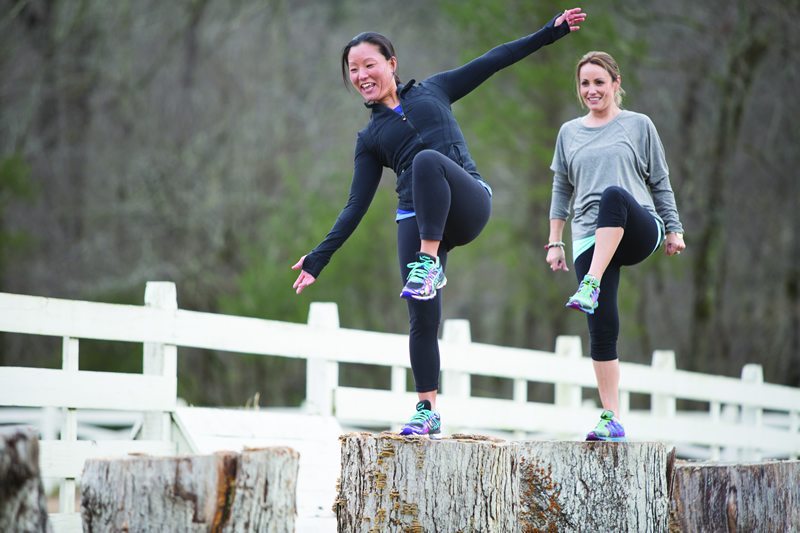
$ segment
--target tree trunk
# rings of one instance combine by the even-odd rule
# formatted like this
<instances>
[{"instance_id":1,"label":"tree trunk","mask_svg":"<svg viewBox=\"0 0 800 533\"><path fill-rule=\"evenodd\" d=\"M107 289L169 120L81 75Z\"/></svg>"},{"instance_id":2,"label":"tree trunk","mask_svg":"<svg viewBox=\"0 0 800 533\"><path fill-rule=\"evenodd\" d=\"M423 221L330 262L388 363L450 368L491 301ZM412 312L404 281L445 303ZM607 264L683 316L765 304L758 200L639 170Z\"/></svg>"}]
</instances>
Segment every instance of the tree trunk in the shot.
<instances>
[{"instance_id":1,"label":"tree trunk","mask_svg":"<svg viewBox=\"0 0 800 533\"><path fill-rule=\"evenodd\" d=\"M670 508L670 530L685 532L710 531L796 531L800 523L800 461L787 461L750 464L677 463L674 470Z\"/></svg>"},{"instance_id":2,"label":"tree trunk","mask_svg":"<svg viewBox=\"0 0 800 533\"><path fill-rule=\"evenodd\" d=\"M190 532L293 532L296 512L296 489L299 455L293 449L277 447L257 450L247 450L241 453L223 452L205 456L161 457L136 457L125 459L94 459L86 462L82 479L82 515L85 532L170 530Z\"/></svg>"},{"instance_id":3,"label":"tree trunk","mask_svg":"<svg viewBox=\"0 0 800 533\"><path fill-rule=\"evenodd\" d=\"M35 432L27 428L13 427L9 428L0 428L0 531L11 531L23 533L34 532L51 532L51 527L48 519L46 495L40 475L38 440Z\"/></svg>"},{"instance_id":4,"label":"tree trunk","mask_svg":"<svg viewBox=\"0 0 800 533\"><path fill-rule=\"evenodd\" d=\"M507 442L479 436L459 435L440 440L383 434L349 434L342 437L342 469L338 496L334 505L339 531L514 532L554 531L667 531L669 509L667 470L673 458L661 443L631 443L541 442L537 441Z\"/></svg>"}]
</instances>

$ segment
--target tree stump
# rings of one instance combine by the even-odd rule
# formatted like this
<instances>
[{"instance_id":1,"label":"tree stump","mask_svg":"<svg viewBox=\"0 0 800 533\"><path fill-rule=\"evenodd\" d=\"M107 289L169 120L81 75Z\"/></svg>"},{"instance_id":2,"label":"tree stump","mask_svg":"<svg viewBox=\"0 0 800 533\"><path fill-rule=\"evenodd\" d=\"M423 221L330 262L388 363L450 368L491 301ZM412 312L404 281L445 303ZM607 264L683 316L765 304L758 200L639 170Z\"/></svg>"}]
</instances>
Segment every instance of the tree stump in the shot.
<instances>
[{"instance_id":1,"label":"tree stump","mask_svg":"<svg viewBox=\"0 0 800 533\"><path fill-rule=\"evenodd\" d=\"M342 436L342 469L338 496L334 506L339 531L466 532L603 531L667 531L669 506L667 470L673 458L662 443L506 442L479 436L458 435L440 440L384 434L355 433Z\"/></svg>"},{"instance_id":2,"label":"tree stump","mask_svg":"<svg viewBox=\"0 0 800 533\"><path fill-rule=\"evenodd\" d=\"M712 531L798 531L800 527L800 461L775 461L771 462L741 464L697 463L679 462L675 465L670 506L670 530L685 532Z\"/></svg>"},{"instance_id":3,"label":"tree stump","mask_svg":"<svg viewBox=\"0 0 800 533\"><path fill-rule=\"evenodd\" d=\"M12 427L8 428L0 428L0 531L28 533L51 532L51 527L47 512L47 500L39 469L39 453L37 432L29 428Z\"/></svg>"},{"instance_id":4,"label":"tree stump","mask_svg":"<svg viewBox=\"0 0 800 533\"><path fill-rule=\"evenodd\" d=\"M82 514L84 532L128 531L240 532L294 532L296 509L296 489L299 455L290 448L275 447L255 450L246 450L241 453L223 452L204 456L157 457L134 457L123 459L93 459L86 462L81 482Z\"/></svg>"},{"instance_id":5,"label":"tree stump","mask_svg":"<svg viewBox=\"0 0 800 533\"><path fill-rule=\"evenodd\" d=\"M674 460L673 454L664 444L651 442L617 443L560 441L553 442L523 441L515 444L520 494L520 508L517 512L518 531L605 531L664 532L668 529L669 506L669 471Z\"/></svg>"}]
</instances>

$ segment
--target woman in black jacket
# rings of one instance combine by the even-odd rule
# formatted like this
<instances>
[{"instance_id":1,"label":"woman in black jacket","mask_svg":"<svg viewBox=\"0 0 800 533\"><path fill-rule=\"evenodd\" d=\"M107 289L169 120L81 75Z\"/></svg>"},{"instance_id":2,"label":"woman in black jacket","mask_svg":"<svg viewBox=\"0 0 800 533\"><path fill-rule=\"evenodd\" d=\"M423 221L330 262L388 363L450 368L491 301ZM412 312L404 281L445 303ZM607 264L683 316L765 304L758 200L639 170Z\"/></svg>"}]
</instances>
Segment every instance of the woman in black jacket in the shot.
<instances>
[{"instance_id":1,"label":"woman in black jacket","mask_svg":"<svg viewBox=\"0 0 800 533\"><path fill-rule=\"evenodd\" d=\"M398 227L398 253L402 278L406 282L400 296L407 299L410 319L410 359L419 401L412 419L401 428L400 434L435 435L440 433L440 417L435 407L440 365L438 343L438 330L441 318L441 290L447 282L444 272L448 251L475 239L488 221L491 209L491 188L478 173L458 124L451 111L451 104L472 91L493 74L579 28L586 15L577 7L557 15L536 33L499 46L461 67L434 75L417 84L412 80L404 85L396 74L398 63L391 41L379 34L370 32L357 35L343 49L341 61L343 79L359 91L371 112L369 123L357 136L354 161L354 172L349 199L326 238L292 267L300 272L293 286L298 294L314 282L333 254L355 230L374 196L384 167L392 168L397 177L398 205L396 219Z\"/></svg>"}]
</instances>

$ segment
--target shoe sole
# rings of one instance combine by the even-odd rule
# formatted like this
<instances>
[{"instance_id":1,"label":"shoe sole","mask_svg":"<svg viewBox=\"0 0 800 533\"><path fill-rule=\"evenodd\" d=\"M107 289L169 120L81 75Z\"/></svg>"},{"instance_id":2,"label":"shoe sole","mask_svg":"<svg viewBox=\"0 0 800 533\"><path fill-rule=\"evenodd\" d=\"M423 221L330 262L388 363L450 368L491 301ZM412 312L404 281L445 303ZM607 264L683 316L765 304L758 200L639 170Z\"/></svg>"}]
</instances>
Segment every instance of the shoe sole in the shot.
<instances>
[{"instance_id":1,"label":"shoe sole","mask_svg":"<svg viewBox=\"0 0 800 533\"><path fill-rule=\"evenodd\" d=\"M627 442L627 441L626 437L596 437L598 438L590 439L586 439L587 442Z\"/></svg>"},{"instance_id":2,"label":"shoe sole","mask_svg":"<svg viewBox=\"0 0 800 533\"><path fill-rule=\"evenodd\" d=\"M588 309L581 306L579 302L570 300L565 306L567 308L579 311L590 315L594 314L595 308Z\"/></svg>"},{"instance_id":3,"label":"shoe sole","mask_svg":"<svg viewBox=\"0 0 800 533\"><path fill-rule=\"evenodd\" d=\"M401 431L397 434L401 436L406 436L427 437L434 440L438 440L442 438L441 431L437 430L436 432L426 433L413 433L403 434Z\"/></svg>"},{"instance_id":4,"label":"shoe sole","mask_svg":"<svg viewBox=\"0 0 800 533\"><path fill-rule=\"evenodd\" d=\"M404 299L412 299L420 301L425 301L430 300L436 297L438 290L446 286L447 282L446 277L441 284L436 287L430 295L416 295L412 293L408 293L404 291L401 292L400 297Z\"/></svg>"}]
</instances>

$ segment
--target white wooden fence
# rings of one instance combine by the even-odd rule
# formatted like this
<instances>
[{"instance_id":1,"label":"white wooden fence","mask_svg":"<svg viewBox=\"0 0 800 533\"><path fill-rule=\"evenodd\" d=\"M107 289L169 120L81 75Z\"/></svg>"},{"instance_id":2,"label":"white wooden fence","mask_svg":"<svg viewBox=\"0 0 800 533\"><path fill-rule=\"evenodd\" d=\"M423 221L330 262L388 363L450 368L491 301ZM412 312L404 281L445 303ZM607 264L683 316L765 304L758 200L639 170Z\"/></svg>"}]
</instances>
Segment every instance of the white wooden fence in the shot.
<instances>
[{"instance_id":1,"label":"white wooden fence","mask_svg":"<svg viewBox=\"0 0 800 533\"><path fill-rule=\"evenodd\" d=\"M334 414L343 425L382 428L394 427L407 419L417 397L406 389L408 367L408 336L340 328L336 304L311 303L308 324L302 324L179 310L173 283L153 282L147 284L144 306L118 305L0 293L0 331L62 337L63 369L0 367L0 406L59 408L66 412L59 440L45 438L41 443L42 476L61 479L60 511L52 516L56 530L71 530L76 525L75 486L86 457L122 455L129 453L173 454L177 449L171 415L176 407L178 346L307 359L306 411L323 415ZM621 363L621 414L631 439L664 441L688 449L702 449L712 458L752 460L764 457L796 457L800 452L800 389L764 383L760 365L745 365L739 379L676 370L674 352L656 351L651 365ZM582 355L579 337L558 337L554 353L473 343L467 320L449 320L444 323L442 343L442 385L437 407L442 411L445 432L468 431L500 433L519 438L581 438L597 419L598 410L583 403L583 390L596 388L591 361ZM143 374L80 371L78 362L80 338L143 343ZM137 440L78 440L76 412L85 409L143 413L143 424ZM391 379L385 391L339 386L339 363L357 363L391 367ZM513 399L479 398L471 395L471 376L494 376L513 380ZM553 403L528 402L528 382L554 384ZM708 406L705 412L677 410L677 399L694 400ZM630 394L650 397L649 411L630 410Z\"/></svg>"}]
</instances>

